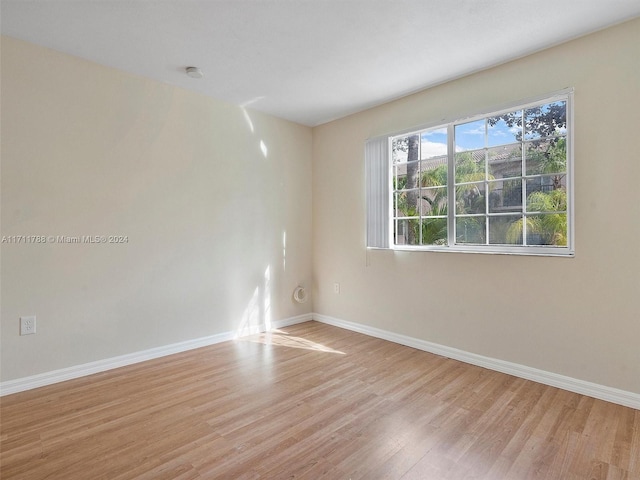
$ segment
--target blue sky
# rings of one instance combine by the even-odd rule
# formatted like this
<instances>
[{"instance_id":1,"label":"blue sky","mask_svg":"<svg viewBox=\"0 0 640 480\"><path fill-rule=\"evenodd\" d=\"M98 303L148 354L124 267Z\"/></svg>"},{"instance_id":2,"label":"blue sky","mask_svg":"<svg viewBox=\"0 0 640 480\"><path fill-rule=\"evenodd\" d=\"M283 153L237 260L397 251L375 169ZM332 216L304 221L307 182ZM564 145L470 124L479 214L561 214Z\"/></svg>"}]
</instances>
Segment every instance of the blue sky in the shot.
<instances>
[{"instance_id":1,"label":"blue sky","mask_svg":"<svg viewBox=\"0 0 640 480\"><path fill-rule=\"evenodd\" d=\"M509 144L517 142L516 136L522 129L516 126L509 128L503 120L498 121L493 127L483 119L476 121L455 126L455 136L456 146L464 150L469 150L483 148L485 145L485 128L487 131L487 142L489 147Z\"/></svg>"},{"instance_id":2,"label":"blue sky","mask_svg":"<svg viewBox=\"0 0 640 480\"><path fill-rule=\"evenodd\" d=\"M504 121L500 120L492 126L484 118L476 121L455 125L455 150L460 151L480 149L485 147L485 132L488 147L493 147L517 143L517 137L521 132L521 127L508 127ZM444 127L423 132L421 136L422 159L447 155L447 129ZM560 105L565 102L556 102L542 106L543 110L551 105ZM534 133L524 138L532 138L538 135ZM521 115L522 111L512 112ZM566 129L562 131L557 133L566 133ZM402 157L402 153L398 153L398 157Z\"/></svg>"},{"instance_id":3,"label":"blue sky","mask_svg":"<svg viewBox=\"0 0 640 480\"><path fill-rule=\"evenodd\" d=\"M510 128L501 120L493 126L489 126L484 120L480 120L455 126L455 133L456 151L473 150L485 147L485 129L488 129L488 147L495 146L504 145L517 142L516 135L520 129L516 127ZM446 154L447 136L446 129L438 129L422 133L422 142L423 158L427 158Z\"/></svg>"}]
</instances>

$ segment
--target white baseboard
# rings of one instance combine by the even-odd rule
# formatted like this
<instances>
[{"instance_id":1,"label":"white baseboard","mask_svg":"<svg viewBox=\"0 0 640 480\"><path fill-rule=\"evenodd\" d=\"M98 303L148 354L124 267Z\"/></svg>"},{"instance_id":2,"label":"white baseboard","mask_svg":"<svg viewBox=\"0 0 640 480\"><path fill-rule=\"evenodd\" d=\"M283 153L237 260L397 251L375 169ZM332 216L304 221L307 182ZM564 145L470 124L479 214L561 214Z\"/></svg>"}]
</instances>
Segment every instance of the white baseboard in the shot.
<instances>
[{"instance_id":1,"label":"white baseboard","mask_svg":"<svg viewBox=\"0 0 640 480\"><path fill-rule=\"evenodd\" d=\"M320 314L314 314L313 319L319 322L328 324L407 346L507 374L599 399L640 410L640 394L634 393L585 381L541 370L526 366L471 353L434 343L372 327L335 318Z\"/></svg>"},{"instance_id":2,"label":"white baseboard","mask_svg":"<svg viewBox=\"0 0 640 480\"><path fill-rule=\"evenodd\" d=\"M43 373L0 383L0 396L12 394L81 377L149 360L235 339L239 336L237 332L226 332L218 334L167 345L137 352ZM314 316L311 313L271 322L271 328L281 328L311 320ZM242 332L246 334L258 333L266 329L255 326L251 328L249 332Z\"/></svg>"},{"instance_id":3,"label":"white baseboard","mask_svg":"<svg viewBox=\"0 0 640 480\"><path fill-rule=\"evenodd\" d=\"M566 390L640 410L640 394L601 385L505 361L483 356L384 330L319 314L310 313L272 322L271 329L280 328L312 320L346 329L475 365ZM238 338L238 332L225 332L218 334L88 363L0 383L0 396L12 394L141 362ZM265 328L253 327L247 334L258 333Z\"/></svg>"}]
</instances>

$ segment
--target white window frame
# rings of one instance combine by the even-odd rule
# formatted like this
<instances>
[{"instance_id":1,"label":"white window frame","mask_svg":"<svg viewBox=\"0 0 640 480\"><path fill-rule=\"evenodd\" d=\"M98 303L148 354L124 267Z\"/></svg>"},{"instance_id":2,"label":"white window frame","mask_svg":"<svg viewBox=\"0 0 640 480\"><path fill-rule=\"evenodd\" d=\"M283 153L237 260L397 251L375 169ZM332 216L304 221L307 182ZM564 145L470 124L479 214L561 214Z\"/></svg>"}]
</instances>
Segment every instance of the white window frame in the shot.
<instances>
[{"instance_id":1,"label":"white window frame","mask_svg":"<svg viewBox=\"0 0 640 480\"><path fill-rule=\"evenodd\" d=\"M573 89L569 88L551 94L513 103L503 107L449 122L440 122L385 136L388 150L386 159L388 183L386 197L383 203L388 210L388 222L384 233L389 237L384 245L366 245L371 248L389 248L393 250L499 254L530 255L574 257L575 253L574 243L575 235L573 153ZM455 223L456 211L454 164L455 146L454 132L457 125L497 116L507 113L559 101L566 101L566 117L567 125L566 144L567 152L566 179L567 201L567 246L546 245L542 246L530 245L480 244L466 244L456 243ZM395 219L393 208L393 182L394 168L392 159L392 138L444 127L447 127L448 155L448 171L447 180L448 198L447 221L447 245L395 245L393 223ZM529 176L523 172L521 177L524 183ZM486 218L491 218L491 214L485 213Z\"/></svg>"}]
</instances>

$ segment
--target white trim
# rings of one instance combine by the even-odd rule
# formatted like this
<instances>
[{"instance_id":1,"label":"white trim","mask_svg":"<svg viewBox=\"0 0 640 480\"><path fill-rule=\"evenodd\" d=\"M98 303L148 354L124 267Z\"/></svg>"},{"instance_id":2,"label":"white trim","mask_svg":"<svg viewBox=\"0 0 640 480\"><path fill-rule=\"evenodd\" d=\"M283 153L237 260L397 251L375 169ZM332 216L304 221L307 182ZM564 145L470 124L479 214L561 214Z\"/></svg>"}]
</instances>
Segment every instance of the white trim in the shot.
<instances>
[{"instance_id":1,"label":"white trim","mask_svg":"<svg viewBox=\"0 0 640 480\"><path fill-rule=\"evenodd\" d=\"M235 339L239 335L235 332L224 332L218 334L185 341L110 358L21 378L0 383L0 396L3 396L90 375L125 366L158 358ZM313 314L309 313L272 322L272 328L280 328L312 320ZM251 333L258 333L266 329L257 327Z\"/></svg>"},{"instance_id":2,"label":"white trim","mask_svg":"<svg viewBox=\"0 0 640 480\"><path fill-rule=\"evenodd\" d=\"M310 313L272 322L272 328L280 328L312 320L364 334L485 368L610 402L640 410L640 394L597 384L518 364L476 354L384 330L319 314ZM225 332L218 334L88 363L0 383L0 397L105 371L231 340L238 337L237 332Z\"/></svg>"},{"instance_id":3,"label":"white trim","mask_svg":"<svg viewBox=\"0 0 640 480\"><path fill-rule=\"evenodd\" d=\"M640 394L598 384L518 364L476 354L384 330L319 314L314 314L313 319L319 322L327 324L379 338L481 367L529 380L598 399L640 410Z\"/></svg>"},{"instance_id":4,"label":"white trim","mask_svg":"<svg viewBox=\"0 0 640 480\"><path fill-rule=\"evenodd\" d=\"M472 113L463 113L456 115L448 115L436 120L425 123L418 124L411 127L391 132L382 133L374 136L391 138L401 136L407 136L425 130L435 129L440 127L444 127L450 124L461 124L466 123L490 116L498 115L506 113L520 106L527 108L543 103L547 100L551 102L559 100L568 95L572 95L575 91L575 87L567 87L548 93L542 93L538 95L530 97L488 105L478 111L477 110Z\"/></svg>"},{"instance_id":5,"label":"white trim","mask_svg":"<svg viewBox=\"0 0 640 480\"><path fill-rule=\"evenodd\" d=\"M397 231L398 220L409 219L421 220L425 218L420 211L413 217L403 217L393 210L394 197L399 190L394 189L393 182L397 175L394 162L389 160L388 174L390 186L387 195L390 213L386 223L397 228L388 227L389 244L388 248L392 250L423 252L471 253L563 257L571 258L575 256L574 198L573 165L573 113L574 89L570 87L549 94L532 98L515 103L510 103L492 111L486 111L452 121L440 123L419 129L413 129L408 132L398 132L385 136L391 144L394 138L420 135L434 129L447 128L447 158L448 172L446 185L448 189L447 206L447 241L445 245L422 245L422 240L416 245L396 244L393 231ZM502 215L491 211L487 202L484 213L471 215L458 213L455 207L457 186L475 183L477 181L457 183L455 177L455 127L476 121L483 120L485 124L484 135L484 150L497 147L488 145L486 123L487 119L505 114L520 111L523 115L527 108L550 104L556 102L565 102L566 120L566 175L567 209L565 213L567 220L567 245L526 245L526 218L541 212L529 212L525 205L525 197L522 198L522 210L520 214L524 229L522 245L491 244L488 237L484 244L474 244L456 243L456 222L458 218L473 217L484 219L488 236L489 220ZM525 171L520 171L521 175L509 179L522 181L522 192L525 193L527 179L543 175L527 175ZM525 145L531 143L531 139L525 139L524 124L520 141L511 144L521 144L523 162L525 157ZM381 228L367 217L367 228L378 232ZM502 179L488 180L486 173L484 184L502 181ZM487 162L485 166L485 173L489 167ZM373 196L383 194L376 191ZM414 162L405 161L403 165ZM381 135L377 140L386 138ZM374 164L372 168L381 168ZM488 201L487 193L484 201Z\"/></svg>"}]
</instances>

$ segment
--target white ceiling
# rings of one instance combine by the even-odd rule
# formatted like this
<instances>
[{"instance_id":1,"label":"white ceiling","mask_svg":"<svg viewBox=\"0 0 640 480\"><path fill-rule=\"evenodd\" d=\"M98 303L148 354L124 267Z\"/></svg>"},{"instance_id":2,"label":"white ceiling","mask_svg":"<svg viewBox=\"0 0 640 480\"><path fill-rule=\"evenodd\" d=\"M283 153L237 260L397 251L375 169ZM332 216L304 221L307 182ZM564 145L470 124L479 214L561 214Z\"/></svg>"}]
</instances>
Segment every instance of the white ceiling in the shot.
<instances>
[{"instance_id":1,"label":"white ceiling","mask_svg":"<svg viewBox=\"0 0 640 480\"><path fill-rule=\"evenodd\" d=\"M314 126L432 86L522 56L640 15L640 0L175 0L0 0L1 33L116 68L195 91L239 105L247 106L302 124ZM185 66L200 66L206 77L197 81L184 75Z\"/></svg>"}]
</instances>

